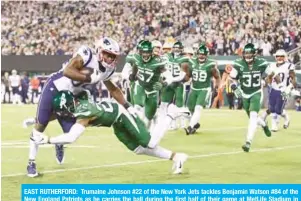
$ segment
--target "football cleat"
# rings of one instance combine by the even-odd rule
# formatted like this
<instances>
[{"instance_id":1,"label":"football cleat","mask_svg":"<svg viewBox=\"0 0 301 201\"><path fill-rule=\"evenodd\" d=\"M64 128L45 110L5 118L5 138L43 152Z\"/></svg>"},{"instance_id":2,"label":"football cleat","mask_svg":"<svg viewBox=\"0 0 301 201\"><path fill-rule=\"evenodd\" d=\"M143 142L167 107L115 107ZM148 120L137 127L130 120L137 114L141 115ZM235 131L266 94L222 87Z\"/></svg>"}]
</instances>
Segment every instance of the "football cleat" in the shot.
<instances>
[{"instance_id":1,"label":"football cleat","mask_svg":"<svg viewBox=\"0 0 301 201\"><path fill-rule=\"evenodd\" d=\"M38 173L36 169L36 163L33 161L29 161L28 165L27 166L27 176L29 177L33 177L31 178L36 177L38 176Z\"/></svg>"},{"instance_id":2,"label":"football cleat","mask_svg":"<svg viewBox=\"0 0 301 201\"><path fill-rule=\"evenodd\" d=\"M245 142L247 143L242 146L243 151L248 152L249 152L251 145L251 143L249 142Z\"/></svg>"},{"instance_id":3,"label":"football cleat","mask_svg":"<svg viewBox=\"0 0 301 201\"><path fill-rule=\"evenodd\" d=\"M35 124L36 123L36 119L34 118L27 118L29 119L25 119L23 122L23 128L26 128L30 126Z\"/></svg>"},{"instance_id":4,"label":"football cleat","mask_svg":"<svg viewBox=\"0 0 301 201\"><path fill-rule=\"evenodd\" d=\"M65 160L64 155L64 145L60 145L56 144L55 146L56 154L56 160L58 164L63 164L64 162L64 158Z\"/></svg>"},{"instance_id":5,"label":"football cleat","mask_svg":"<svg viewBox=\"0 0 301 201\"><path fill-rule=\"evenodd\" d=\"M181 153L176 153L176 155L175 155L173 160L174 162L172 168L173 174L181 174L183 171L183 166L185 161L187 160L188 156L187 154Z\"/></svg>"},{"instance_id":6,"label":"football cleat","mask_svg":"<svg viewBox=\"0 0 301 201\"><path fill-rule=\"evenodd\" d=\"M271 131L273 132L277 132L278 130L278 126L276 125L272 125Z\"/></svg>"},{"instance_id":7,"label":"football cleat","mask_svg":"<svg viewBox=\"0 0 301 201\"><path fill-rule=\"evenodd\" d=\"M268 137L272 137L270 136L272 135L270 130L267 124L266 126L264 126L262 127L266 136Z\"/></svg>"},{"instance_id":8,"label":"football cleat","mask_svg":"<svg viewBox=\"0 0 301 201\"><path fill-rule=\"evenodd\" d=\"M287 129L289 127L290 123L289 119L288 121L285 121L283 127L285 129Z\"/></svg>"}]
</instances>

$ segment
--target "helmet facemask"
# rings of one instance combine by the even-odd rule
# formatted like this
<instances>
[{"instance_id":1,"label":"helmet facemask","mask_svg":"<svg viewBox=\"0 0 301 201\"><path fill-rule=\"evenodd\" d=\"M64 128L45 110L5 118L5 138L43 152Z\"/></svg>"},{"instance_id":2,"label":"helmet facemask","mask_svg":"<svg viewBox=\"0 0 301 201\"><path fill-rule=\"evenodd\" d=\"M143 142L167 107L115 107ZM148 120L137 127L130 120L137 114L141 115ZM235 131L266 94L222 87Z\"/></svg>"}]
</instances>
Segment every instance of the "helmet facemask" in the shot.
<instances>
[{"instance_id":1,"label":"helmet facemask","mask_svg":"<svg viewBox=\"0 0 301 201\"><path fill-rule=\"evenodd\" d=\"M255 55L253 53L249 52L246 53L245 52L243 56L245 60L247 63L252 63L254 61L254 57Z\"/></svg>"},{"instance_id":2,"label":"helmet facemask","mask_svg":"<svg viewBox=\"0 0 301 201\"><path fill-rule=\"evenodd\" d=\"M285 61L285 55L278 55L274 58L276 58L276 63L280 65L284 63Z\"/></svg>"},{"instance_id":3,"label":"helmet facemask","mask_svg":"<svg viewBox=\"0 0 301 201\"><path fill-rule=\"evenodd\" d=\"M198 59L200 63L204 63L206 61L207 57L207 55L205 54L199 53L198 55Z\"/></svg>"},{"instance_id":4,"label":"helmet facemask","mask_svg":"<svg viewBox=\"0 0 301 201\"><path fill-rule=\"evenodd\" d=\"M141 50L140 53L141 57L144 62L146 62L150 61L150 60L152 57L152 52L148 51L145 51Z\"/></svg>"},{"instance_id":5,"label":"helmet facemask","mask_svg":"<svg viewBox=\"0 0 301 201\"><path fill-rule=\"evenodd\" d=\"M106 50L101 50L99 56L99 60L104 67L107 68L115 68L117 63L117 55L111 52L105 51Z\"/></svg>"}]
</instances>

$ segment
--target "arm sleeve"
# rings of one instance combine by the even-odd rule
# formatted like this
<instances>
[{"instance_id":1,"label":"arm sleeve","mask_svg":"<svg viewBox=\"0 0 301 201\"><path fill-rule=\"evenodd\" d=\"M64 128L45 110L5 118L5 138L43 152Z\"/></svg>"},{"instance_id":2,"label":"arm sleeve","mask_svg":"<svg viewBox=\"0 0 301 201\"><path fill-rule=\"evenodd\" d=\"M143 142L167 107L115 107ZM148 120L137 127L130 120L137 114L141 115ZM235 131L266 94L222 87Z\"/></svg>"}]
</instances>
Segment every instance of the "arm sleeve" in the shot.
<instances>
[{"instance_id":1,"label":"arm sleeve","mask_svg":"<svg viewBox=\"0 0 301 201\"><path fill-rule=\"evenodd\" d=\"M71 128L69 132L65 134L62 134L56 137L51 137L49 140L51 144L69 144L75 142L81 135L85 130L85 127L82 125L78 123L75 123Z\"/></svg>"}]
</instances>

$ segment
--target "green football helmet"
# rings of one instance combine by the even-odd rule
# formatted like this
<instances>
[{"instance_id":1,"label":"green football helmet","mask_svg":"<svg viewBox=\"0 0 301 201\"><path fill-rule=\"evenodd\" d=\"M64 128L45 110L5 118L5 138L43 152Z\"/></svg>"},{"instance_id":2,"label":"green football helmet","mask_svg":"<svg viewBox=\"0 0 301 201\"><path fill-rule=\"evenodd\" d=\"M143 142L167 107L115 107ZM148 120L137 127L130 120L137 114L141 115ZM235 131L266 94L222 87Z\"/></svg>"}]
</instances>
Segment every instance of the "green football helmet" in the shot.
<instances>
[{"instance_id":1,"label":"green football helmet","mask_svg":"<svg viewBox=\"0 0 301 201\"><path fill-rule=\"evenodd\" d=\"M75 99L73 95L70 91L59 91L55 96L53 100L53 107L56 114L62 117L73 117L73 113L75 112Z\"/></svg>"},{"instance_id":2,"label":"green football helmet","mask_svg":"<svg viewBox=\"0 0 301 201\"><path fill-rule=\"evenodd\" d=\"M148 62L152 57L153 47L151 42L149 41L144 41L140 44L140 48L139 52L141 56L143 61L146 62Z\"/></svg>"},{"instance_id":3,"label":"green football helmet","mask_svg":"<svg viewBox=\"0 0 301 201\"><path fill-rule=\"evenodd\" d=\"M256 55L256 49L254 45L255 44L249 43L245 45L243 51L243 57L246 62L249 63L253 62Z\"/></svg>"},{"instance_id":4,"label":"green football helmet","mask_svg":"<svg viewBox=\"0 0 301 201\"><path fill-rule=\"evenodd\" d=\"M209 51L205 44L201 44L197 51L198 59L200 63L201 63L205 62L209 53Z\"/></svg>"},{"instance_id":5,"label":"green football helmet","mask_svg":"<svg viewBox=\"0 0 301 201\"><path fill-rule=\"evenodd\" d=\"M139 52L141 48L141 43L145 41L146 40L140 40L137 45L137 47L136 47Z\"/></svg>"},{"instance_id":6,"label":"green football helmet","mask_svg":"<svg viewBox=\"0 0 301 201\"><path fill-rule=\"evenodd\" d=\"M182 54L184 46L183 45L180 41L176 41L178 42L175 42L172 48L172 51L175 56L178 56Z\"/></svg>"}]
</instances>

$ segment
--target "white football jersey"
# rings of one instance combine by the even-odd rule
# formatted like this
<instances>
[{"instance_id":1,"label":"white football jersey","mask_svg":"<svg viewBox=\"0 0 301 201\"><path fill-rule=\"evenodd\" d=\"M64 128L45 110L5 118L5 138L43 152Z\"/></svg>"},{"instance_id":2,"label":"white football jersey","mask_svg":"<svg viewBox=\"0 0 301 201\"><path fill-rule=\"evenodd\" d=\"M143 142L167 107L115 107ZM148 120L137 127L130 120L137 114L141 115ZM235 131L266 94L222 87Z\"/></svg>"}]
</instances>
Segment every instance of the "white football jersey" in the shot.
<instances>
[{"instance_id":1,"label":"white football jersey","mask_svg":"<svg viewBox=\"0 0 301 201\"><path fill-rule=\"evenodd\" d=\"M271 72L274 72L274 77L278 75L280 77L281 85L282 86L286 87L287 86L290 84L290 80L289 73L291 70L295 70L295 65L289 62L285 62L285 63L279 66L276 65L276 63L270 64ZM280 86L276 83L275 79L273 79L272 84L272 88L276 90L280 90L279 87Z\"/></svg>"},{"instance_id":2,"label":"white football jersey","mask_svg":"<svg viewBox=\"0 0 301 201\"><path fill-rule=\"evenodd\" d=\"M9 78L11 85L11 87L18 87L20 85L20 81L21 79L19 75L10 75Z\"/></svg>"},{"instance_id":3,"label":"white football jersey","mask_svg":"<svg viewBox=\"0 0 301 201\"><path fill-rule=\"evenodd\" d=\"M97 84L101 81L105 81L110 79L110 77L114 74L115 68L109 69L104 67L100 64L94 51L90 48L86 46L81 46L78 50L73 56L79 55L83 58L84 66L84 67L89 68L91 68L97 70L101 75L101 76ZM84 90L92 84L87 83L83 83L78 81L71 80L71 79L64 76L58 77L57 73L62 73L65 67L68 65L69 61L65 63L64 62L62 69L58 72L51 75L59 78L55 79L53 82L56 87L58 91L67 90L71 91L75 95L79 93Z\"/></svg>"}]
</instances>

